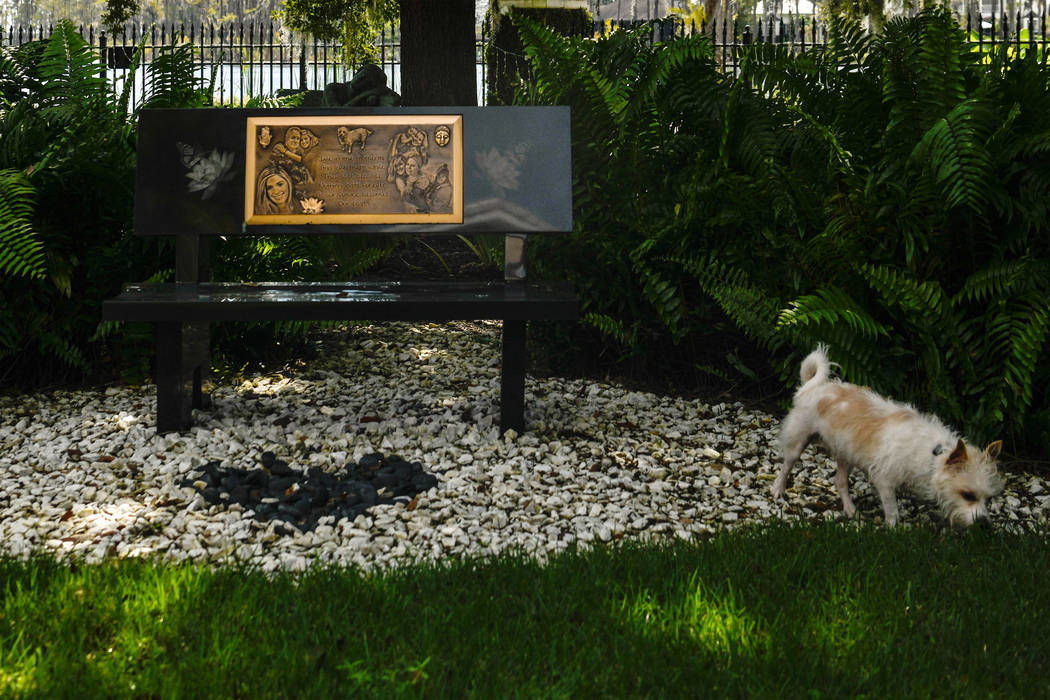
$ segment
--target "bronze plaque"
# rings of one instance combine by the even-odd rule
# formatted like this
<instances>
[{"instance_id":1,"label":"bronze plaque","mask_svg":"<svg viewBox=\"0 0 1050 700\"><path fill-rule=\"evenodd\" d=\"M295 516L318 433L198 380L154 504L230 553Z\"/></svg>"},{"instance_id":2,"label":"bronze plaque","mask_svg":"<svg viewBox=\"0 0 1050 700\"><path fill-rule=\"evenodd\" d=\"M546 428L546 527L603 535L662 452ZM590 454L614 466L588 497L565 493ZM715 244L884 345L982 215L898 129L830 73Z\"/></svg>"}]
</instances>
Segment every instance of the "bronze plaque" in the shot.
<instances>
[{"instance_id":1,"label":"bronze plaque","mask_svg":"<svg viewBox=\"0 0 1050 700\"><path fill-rule=\"evenodd\" d=\"M247 137L245 187L245 223L250 224L463 223L462 115L345 115L341 116L247 117Z\"/></svg>"}]
</instances>

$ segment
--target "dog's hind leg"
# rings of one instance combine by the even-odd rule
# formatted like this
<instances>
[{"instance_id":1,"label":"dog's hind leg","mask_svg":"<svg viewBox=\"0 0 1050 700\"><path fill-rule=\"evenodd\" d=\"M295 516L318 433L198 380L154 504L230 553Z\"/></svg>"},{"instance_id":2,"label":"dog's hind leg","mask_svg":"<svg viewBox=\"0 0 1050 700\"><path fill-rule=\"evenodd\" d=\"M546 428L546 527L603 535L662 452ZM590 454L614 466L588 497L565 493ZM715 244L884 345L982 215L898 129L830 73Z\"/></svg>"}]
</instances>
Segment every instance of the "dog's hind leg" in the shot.
<instances>
[{"instance_id":1,"label":"dog's hind leg","mask_svg":"<svg viewBox=\"0 0 1050 700\"><path fill-rule=\"evenodd\" d=\"M843 505L843 512L847 518L852 518L857 510L849 494L849 474L850 470L848 465L840 460L837 463L837 468L835 478L835 485Z\"/></svg>"},{"instance_id":2,"label":"dog's hind leg","mask_svg":"<svg viewBox=\"0 0 1050 700\"><path fill-rule=\"evenodd\" d=\"M783 455L783 464L774 483L773 490L774 498L781 498L785 493L791 470L807 446L815 438L806 429L805 421L801 419L795 414L790 413L785 419L781 434L781 443Z\"/></svg>"},{"instance_id":3,"label":"dog's hind leg","mask_svg":"<svg viewBox=\"0 0 1050 700\"><path fill-rule=\"evenodd\" d=\"M790 473L793 466L797 462L802 450L800 449L797 453L792 456L786 456L782 466L775 480L773 488L773 494L774 498L782 498L785 494Z\"/></svg>"},{"instance_id":4,"label":"dog's hind leg","mask_svg":"<svg viewBox=\"0 0 1050 700\"><path fill-rule=\"evenodd\" d=\"M810 423L806 419L803 411L796 408L787 414L780 429L780 451L784 460L773 486L773 499L781 499L787 488L787 482L791 477L791 471L802 454L808 444L814 441L817 437L810 428Z\"/></svg>"}]
</instances>

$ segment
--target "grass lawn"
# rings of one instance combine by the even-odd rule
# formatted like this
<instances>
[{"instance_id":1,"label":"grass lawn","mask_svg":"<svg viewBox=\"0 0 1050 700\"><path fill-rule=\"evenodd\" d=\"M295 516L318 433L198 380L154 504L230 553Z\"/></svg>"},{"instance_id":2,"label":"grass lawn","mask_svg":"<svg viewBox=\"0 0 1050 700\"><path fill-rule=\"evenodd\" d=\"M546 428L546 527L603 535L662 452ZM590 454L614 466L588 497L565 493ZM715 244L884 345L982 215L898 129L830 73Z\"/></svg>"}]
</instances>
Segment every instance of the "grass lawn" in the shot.
<instances>
[{"instance_id":1,"label":"grass lawn","mask_svg":"<svg viewBox=\"0 0 1050 700\"><path fill-rule=\"evenodd\" d=\"M627 545L559 556L545 566L517 557L446 562L371 576L333 568L267 577L247 569L218 569L125 560L98 565L63 565L48 559L0 562L0 696L318 697L334 696L521 697L801 697L1049 696L1050 692L1050 552L1045 535L986 530L956 533L823 523L753 527L727 532L702 542L653 546Z\"/></svg>"}]
</instances>

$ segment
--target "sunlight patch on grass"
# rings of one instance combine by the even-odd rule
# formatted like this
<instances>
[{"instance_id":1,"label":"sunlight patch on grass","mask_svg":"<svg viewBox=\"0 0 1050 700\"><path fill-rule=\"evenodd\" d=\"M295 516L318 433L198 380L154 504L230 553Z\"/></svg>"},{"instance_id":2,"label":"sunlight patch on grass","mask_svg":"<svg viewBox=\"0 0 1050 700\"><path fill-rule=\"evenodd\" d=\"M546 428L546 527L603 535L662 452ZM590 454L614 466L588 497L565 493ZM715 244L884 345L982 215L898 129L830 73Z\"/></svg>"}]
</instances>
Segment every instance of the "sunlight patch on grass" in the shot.
<instances>
[{"instance_id":1,"label":"sunlight patch on grass","mask_svg":"<svg viewBox=\"0 0 1050 700\"><path fill-rule=\"evenodd\" d=\"M667 639L699 646L707 651L728 656L753 655L769 647L769 640L761 622L753 616L740 604L731 587L726 594L716 595L695 576L688 585L666 600L649 590L642 590L629 599L624 599L619 613L624 624L643 636Z\"/></svg>"},{"instance_id":2,"label":"sunlight patch on grass","mask_svg":"<svg viewBox=\"0 0 1050 700\"><path fill-rule=\"evenodd\" d=\"M38 689L36 678L41 652L40 647L30 647L23 644L23 634L20 633L10 646L6 645L0 645L0 696L8 697L34 694Z\"/></svg>"}]
</instances>

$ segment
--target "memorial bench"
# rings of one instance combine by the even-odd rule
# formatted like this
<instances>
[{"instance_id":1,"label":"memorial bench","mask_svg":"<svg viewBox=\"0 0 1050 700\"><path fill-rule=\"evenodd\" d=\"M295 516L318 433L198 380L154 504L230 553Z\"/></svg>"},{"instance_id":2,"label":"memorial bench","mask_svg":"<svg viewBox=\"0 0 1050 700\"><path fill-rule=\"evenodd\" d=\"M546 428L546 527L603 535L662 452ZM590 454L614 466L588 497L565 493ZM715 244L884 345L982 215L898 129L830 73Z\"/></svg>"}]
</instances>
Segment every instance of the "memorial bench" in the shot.
<instances>
[{"instance_id":1,"label":"memorial bench","mask_svg":"<svg viewBox=\"0 0 1050 700\"><path fill-rule=\"evenodd\" d=\"M192 426L192 409L203 407L202 383L210 364L209 323L225 321L330 320L407 321L502 320L501 430L524 430L525 324L531 320L572 320L578 316L578 301L570 284L527 282L525 260L527 236L572 230L569 109L561 107L437 107L433 108L144 110L140 117L134 217L135 235L175 237L174 283L127 285L119 296L103 302L103 320L154 323L156 343L157 432L183 431ZM505 235L504 279L496 282L436 281L335 282L329 283L229 282L210 281L209 243L212 236L468 234L500 233Z\"/></svg>"}]
</instances>

